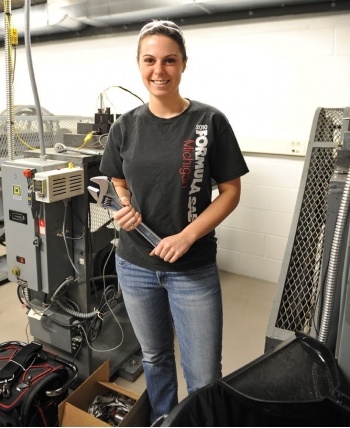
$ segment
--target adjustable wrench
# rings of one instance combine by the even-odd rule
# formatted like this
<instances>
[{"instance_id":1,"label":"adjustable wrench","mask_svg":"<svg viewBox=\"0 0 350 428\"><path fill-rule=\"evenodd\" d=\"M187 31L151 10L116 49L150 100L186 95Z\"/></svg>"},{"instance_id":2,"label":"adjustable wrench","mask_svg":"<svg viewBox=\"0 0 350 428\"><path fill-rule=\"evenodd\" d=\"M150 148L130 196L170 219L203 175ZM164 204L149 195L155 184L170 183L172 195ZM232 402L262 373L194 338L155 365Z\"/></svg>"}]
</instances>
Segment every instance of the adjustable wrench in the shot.
<instances>
[{"instance_id":1,"label":"adjustable wrench","mask_svg":"<svg viewBox=\"0 0 350 428\"><path fill-rule=\"evenodd\" d=\"M93 198L95 199L98 206L116 211L117 211L124 207L120 201L114 187L113 183L105 176L99 176L91 178L91 182L97 183L100 187L99 189L92 186L88 186L88 189ZM142 222L136 227L136 230L155 247L158 245L161 240L162 239L158 236L148 227Z\"/></svg>"}]
</instances>

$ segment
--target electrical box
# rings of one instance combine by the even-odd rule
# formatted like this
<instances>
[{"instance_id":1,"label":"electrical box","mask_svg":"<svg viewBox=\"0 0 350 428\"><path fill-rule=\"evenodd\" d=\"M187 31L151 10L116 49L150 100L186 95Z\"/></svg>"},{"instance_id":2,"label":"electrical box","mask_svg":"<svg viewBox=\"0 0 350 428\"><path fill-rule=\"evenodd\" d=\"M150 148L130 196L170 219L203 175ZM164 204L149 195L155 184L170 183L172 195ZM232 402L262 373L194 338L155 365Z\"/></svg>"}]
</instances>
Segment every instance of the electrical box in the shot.
<instances>
[{"instance_id":1,"label":"electrical box","mask_svg":"<svg viewBox=\"0 0 350 428\"><path fill-rule=\"evenodd\" d=\"M47 203L50 203L84 194L84 170L80 167L74 167L70 168L66 168L46 171L36 173L33 181L36 200Z\"/></svg>"},{"instance_id":2,"label":"electrical box","mask_svg":"<svg viewBox=\"0 0 350 428\"><path fill-rule=\"evenodd\" d=\"M65 224L65 232L71 230L71 212L66 210L62 201L45 204L35 200L32 187L34 175L38 173L50 172L59 168L67 168L67 162L47 159L31 158L25 158L4 162L1 167L3 194L4 219L6 232L6 244L8 279L14 282L20 282L32 290L50 293L66 278L73 275L73 268L69 260L69 254L72 250L72 243L69 239L65 241L63 237L63 224Z\"/></svg>"},{"instance_id":3,"label":"electrical box","mask_svg":"<svg viewBox=\"0 0 350 428\"><path fill-rule=\"evenodd\" d=\"M73 325L75 317L58 309L50 308L45 307L40 301L33 299L31 302L32 309L29 310L28 315L28 319L30 327L30 331L33 337L38 338L51 345L70 353L77 351L79 347L81 338L78 326Z\"/></svg>"}]
</instances>

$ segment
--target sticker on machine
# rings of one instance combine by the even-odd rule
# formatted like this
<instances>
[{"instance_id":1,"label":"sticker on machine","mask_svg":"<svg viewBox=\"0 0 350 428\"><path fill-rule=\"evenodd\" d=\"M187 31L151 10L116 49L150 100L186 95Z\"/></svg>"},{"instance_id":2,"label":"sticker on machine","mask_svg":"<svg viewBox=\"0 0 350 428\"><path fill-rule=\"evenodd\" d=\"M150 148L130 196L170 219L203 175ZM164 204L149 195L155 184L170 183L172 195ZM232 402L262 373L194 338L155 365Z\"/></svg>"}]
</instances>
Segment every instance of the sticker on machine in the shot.
<instances>
[{"instance_id":1,"label":"sticker on machine","mask_svg":"<svg viewBox=\"0 0 350 428\"><path fill-rule=\"evenodd\" d=\"M12 190L13 198L19 200L23 199L22 198L21 191L21 186L19 185L12 185Z\"/></svg>"},{"instance_id":2,"label":"sticker on machine","mask_svg":"<svg viewBox=\"0 0 350 428\"><path fill-rule=\"evenodd\" d=\"M38 222L39 229L39 233L42 235L45 235L46 233L46 229L45 220L43 219L39 219Z\"/></svg>"}]
</instances>

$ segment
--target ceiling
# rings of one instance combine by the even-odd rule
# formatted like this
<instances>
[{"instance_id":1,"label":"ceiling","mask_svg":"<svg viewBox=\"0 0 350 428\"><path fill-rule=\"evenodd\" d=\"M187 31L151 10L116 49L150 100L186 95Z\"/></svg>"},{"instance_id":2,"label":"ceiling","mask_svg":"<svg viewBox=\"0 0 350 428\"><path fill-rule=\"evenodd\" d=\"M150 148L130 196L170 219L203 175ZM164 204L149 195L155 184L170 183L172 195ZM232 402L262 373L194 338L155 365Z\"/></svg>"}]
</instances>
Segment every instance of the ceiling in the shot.
<instances>
[{"instance_id":1,"label":"ceiling","mask_svg":"<svg viewBox=\"0 0 350 428\"><path fill-rule=\"evenodd\" d=\"M30 16L31 26L31 36L34 41L39 41L44 39L62 37L69 38L111 32L131 30L138 30L143 23L153 19L171 19L175 21L179 20L181 25L223 21L238 19L253 19L258 17L321 12L334 12L346 10L350 10L350 0L344 0L204 0L31 0ZM8 0L7 6L11 10L12 24L18 31L19 37L23 37L25 20L24 11L25 0ZM0 40L3 36L5 24L3 17L4 2L1 1L0 32Z\"/></svg>"}]
</instances>

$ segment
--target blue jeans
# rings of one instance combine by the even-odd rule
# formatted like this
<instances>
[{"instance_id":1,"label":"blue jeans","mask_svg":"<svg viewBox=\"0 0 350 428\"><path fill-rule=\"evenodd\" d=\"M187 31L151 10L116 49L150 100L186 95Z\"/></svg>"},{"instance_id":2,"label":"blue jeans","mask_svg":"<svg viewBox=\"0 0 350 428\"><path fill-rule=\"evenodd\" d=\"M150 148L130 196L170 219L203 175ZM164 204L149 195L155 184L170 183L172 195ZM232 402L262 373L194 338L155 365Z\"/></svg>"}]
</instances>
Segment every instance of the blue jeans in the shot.
<instances>
[{"instance_id":1,"label":"blue jeans","mask_svg":"<svg viewBox=\"0 0 350 428\"><path fill-rule=\"evenodd\" d=\"M181 364L189 394L221 377L222 325L223 321L221 288L217 265L212 265L184 272L155 272L131 264L116 255L116 269L127 312L143 353L143 364L148 394L151 405L151 423L160 416L167 414L178 403L177 386L177 378L174 349L174 327L178 339L181 358Z\"/></svg>"}]
</instances>

